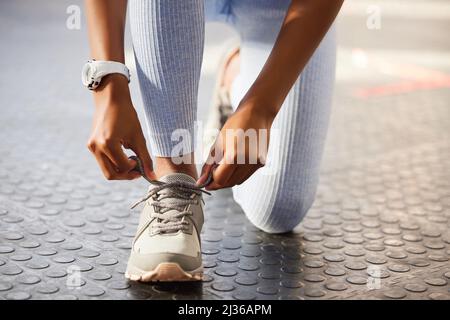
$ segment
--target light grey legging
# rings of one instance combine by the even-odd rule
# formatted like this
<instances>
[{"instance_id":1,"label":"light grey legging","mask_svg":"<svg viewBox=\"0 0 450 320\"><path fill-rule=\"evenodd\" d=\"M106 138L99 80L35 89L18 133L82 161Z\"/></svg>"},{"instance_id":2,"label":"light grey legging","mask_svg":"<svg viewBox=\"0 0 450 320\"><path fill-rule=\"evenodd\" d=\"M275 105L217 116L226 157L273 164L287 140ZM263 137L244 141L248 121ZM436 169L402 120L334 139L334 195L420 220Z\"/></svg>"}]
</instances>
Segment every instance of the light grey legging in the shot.
<instances>
[{"instance_id":1,"label":"light grey legging","mask_svg":"<svg viewBox=\"0 0 450 320\"><path fill-rule=\"evenodd\" d=\"M239 32L241 43L241 61L240 74L233 84L231 94L234 108L256 78L271 50L289 5L288 0L250 0L228 1L190 0L130 0L131 30L138 74L149 132L150 145L153 155L170 156L172 149L178 142L171 139L172 131L183 127L193 133L197 110L197 97L204 41L204 28L205 18L230 24ZM318 180L320 163L329 120L335 69L335 35L331 28L291 90L273 124L273 135L271 139L267 160L270 165L269 173L259 170L243 184L232 189L234 197L254 225L265 231L273 233L290 231L301 221L314 201Z\"/></svg>"}]
</instances>

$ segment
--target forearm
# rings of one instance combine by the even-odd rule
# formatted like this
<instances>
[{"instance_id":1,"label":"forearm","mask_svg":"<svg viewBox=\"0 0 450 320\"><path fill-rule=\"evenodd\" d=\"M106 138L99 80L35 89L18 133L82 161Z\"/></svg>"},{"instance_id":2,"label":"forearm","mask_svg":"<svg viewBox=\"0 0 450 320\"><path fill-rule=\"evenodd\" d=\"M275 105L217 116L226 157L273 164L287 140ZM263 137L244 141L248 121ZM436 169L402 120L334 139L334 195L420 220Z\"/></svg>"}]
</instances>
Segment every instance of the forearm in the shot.
<instances>
[{"instance_id":1,"label":"forearm","mask_svg":"<svg viewBox=\"0 0 450 320\"><path fill-rule=\"evenodd\" d=\"M87 17L89 40L91 52L91 57L96 60L115 61L125 63L124 44L124 34L126 18L127 0L85 0L85 4ZM111 100L129 101L130 97L127 79L121 75L116 74L112 74L103 78L100 86L93 92L95 103L97 107L101 106L105 107L109 105Z\"/></svg>"},{"instance_id":2,"label":"forearm","mask_svg":"<svg viewBox=\"0 0 450 320\"><path fill-rule=\"evenodd\" d=\"M92 58L99 60L107 60L116 61L124 63L124 33L126 17L126 12L127 0L85 0L91 52Z\"/></svg>"},{"instance_id":3,"label":"forearm","mask_svg":"<svg viewBox=\"0 0 450 320\"><path fill-rule=\"evenodd\" d=\"M261 111L269 113L273 117L276 115L288 93L333 22L344 0L293 0L286 14L286 16L272 51L262 70L243 100L247 104L253 105Z\"/></svg>"}]
</instances>

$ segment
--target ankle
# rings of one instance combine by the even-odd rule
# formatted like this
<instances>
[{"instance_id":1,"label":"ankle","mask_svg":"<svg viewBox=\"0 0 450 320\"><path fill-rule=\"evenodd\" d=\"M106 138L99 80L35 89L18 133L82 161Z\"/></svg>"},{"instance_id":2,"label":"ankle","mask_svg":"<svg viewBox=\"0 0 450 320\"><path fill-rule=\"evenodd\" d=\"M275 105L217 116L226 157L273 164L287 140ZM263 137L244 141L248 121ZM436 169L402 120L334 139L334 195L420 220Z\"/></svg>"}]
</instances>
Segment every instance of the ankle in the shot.
<instances>
[{"instance_id":1,"label":"ankle","mask_svg":"<svg viewBox=\"0 0 450 320\"><path fill-rule=\"evenodd\" d=\"M192 177L197 180L198 176L197 171L194 160L193 154L189 154L191 155L186 155L182 158L160 157L156 157L154 161L155 173L158 179L168 174L177 173L183 173L188 175Z\"/></svg>"}]
</instances>

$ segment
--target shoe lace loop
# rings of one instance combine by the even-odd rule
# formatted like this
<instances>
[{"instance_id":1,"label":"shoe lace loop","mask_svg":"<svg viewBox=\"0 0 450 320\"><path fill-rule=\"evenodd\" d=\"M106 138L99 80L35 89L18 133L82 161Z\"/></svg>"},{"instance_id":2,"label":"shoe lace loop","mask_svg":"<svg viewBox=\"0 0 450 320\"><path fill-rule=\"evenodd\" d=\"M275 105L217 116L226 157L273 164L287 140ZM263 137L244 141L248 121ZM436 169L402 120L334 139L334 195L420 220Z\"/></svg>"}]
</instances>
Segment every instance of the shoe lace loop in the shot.
<instances>
[{"instance_id":1,"label":"shoe lace loop","mask_svg":"<svg viewBox=\"0 0 450 320\"><path fill-rule=\"evenodd\" d=\"M154 186L144 197L133 204L130 209L134 208L138 205L151 199L150 205L154 206L154 212L152 212L151 217L157 219L150 231L153 234L172 232L176 232L180 230L187 230L189 222L183 217L194 214L184 209L190 204L196 204L198 200L193 197L204 193L210 195L210 193L202 189L212 181L212 173L206 182L201 185L196 185L192 183L180 181L172 182L164 182L150 179L146 176L141 162L138 157L132 156L131 158L137 162L136 168L147 181Z\"/></svg>"}]
</instances>

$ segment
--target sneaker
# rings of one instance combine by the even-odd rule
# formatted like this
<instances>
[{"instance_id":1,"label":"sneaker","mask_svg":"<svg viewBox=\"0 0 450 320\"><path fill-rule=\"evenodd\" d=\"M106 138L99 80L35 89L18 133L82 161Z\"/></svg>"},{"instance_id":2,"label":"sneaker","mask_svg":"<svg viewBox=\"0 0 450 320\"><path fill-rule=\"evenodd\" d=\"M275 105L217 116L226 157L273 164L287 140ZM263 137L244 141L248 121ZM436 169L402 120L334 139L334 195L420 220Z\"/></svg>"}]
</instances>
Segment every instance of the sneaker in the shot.
<instances>
[{"instance_id":1,"label":"sneaker","mask_svg":"<svg viewBox=\"0 0 450 320\"><path fill-rule=\"evenodd\" d=\"M140 217L137 233L134 239L125 276L130 280L147 282L156 281L198 281L202 279L202 263L200 239L200 233L204 221L202 191L195 187L195 180L186 174L175 173L167 175L160 179L161 184L157 186L151 186L146 197L136 204L146 202Z\"/></svg>"}]
</instances>

